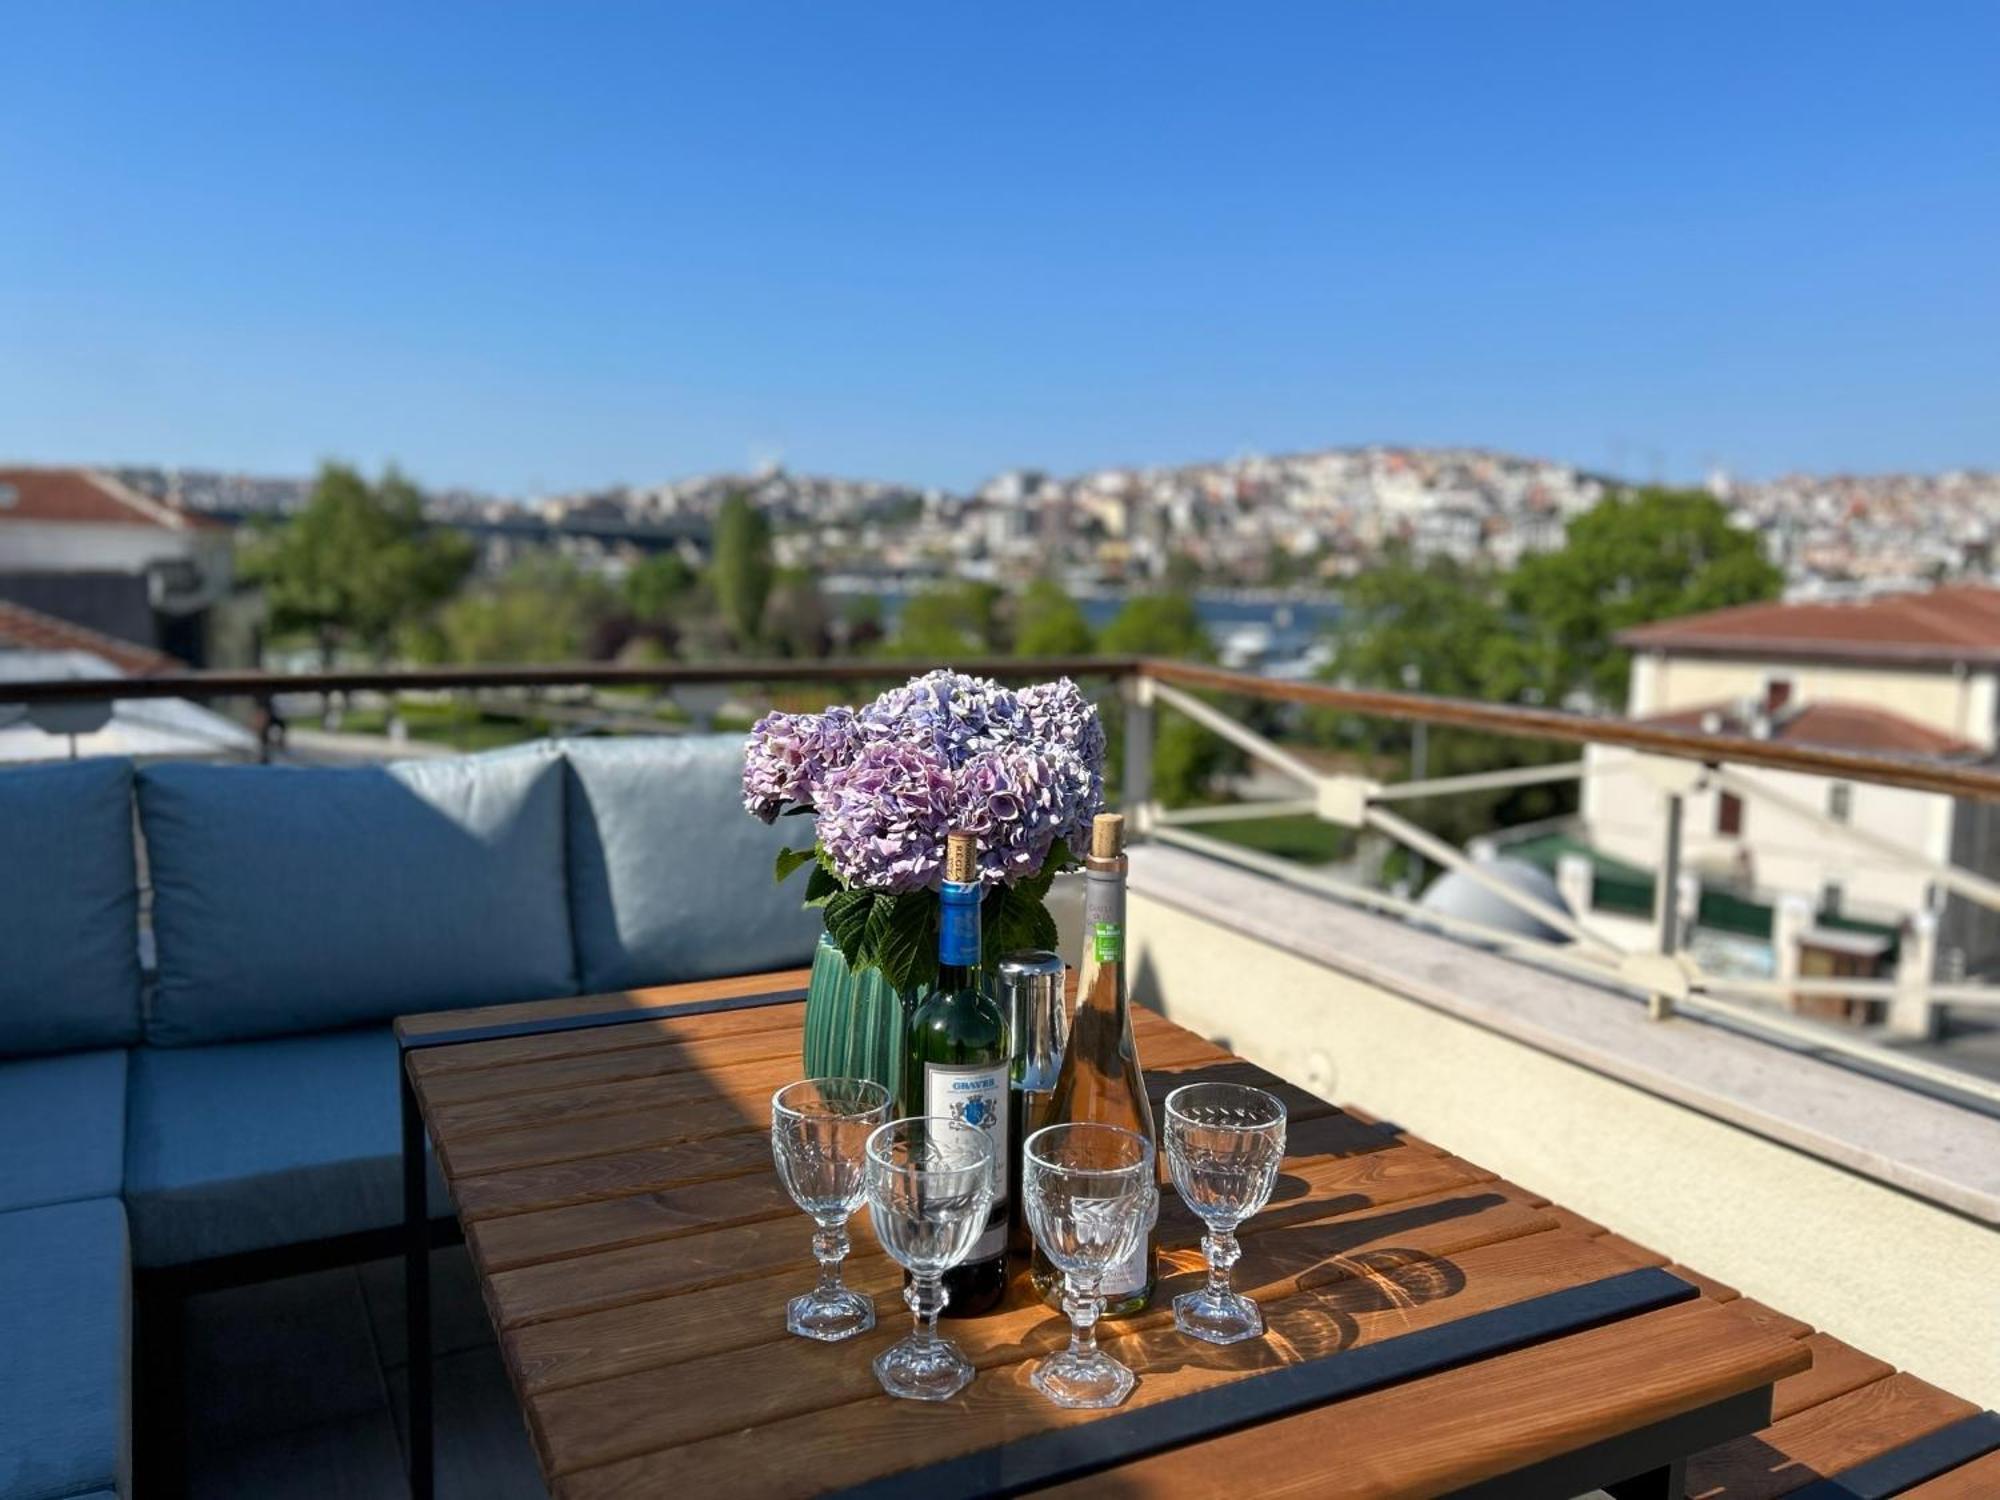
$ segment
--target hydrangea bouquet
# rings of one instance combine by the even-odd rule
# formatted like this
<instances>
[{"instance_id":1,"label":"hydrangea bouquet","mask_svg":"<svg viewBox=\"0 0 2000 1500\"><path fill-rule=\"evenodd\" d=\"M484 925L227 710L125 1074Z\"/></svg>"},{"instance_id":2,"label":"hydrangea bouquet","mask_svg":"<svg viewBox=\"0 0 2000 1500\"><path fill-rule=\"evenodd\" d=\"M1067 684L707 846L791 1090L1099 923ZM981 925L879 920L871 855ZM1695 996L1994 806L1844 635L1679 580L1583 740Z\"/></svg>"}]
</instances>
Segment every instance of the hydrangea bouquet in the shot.
<instances>
[{"instance_id":1,"label":"hydrangea bouquet","mask_svg":"<svg viewBox=\"0 0 2000 1500\"><path fill-rule=\"evenodd\" d=\"M989 680L938 670L889 691L859 710L839 706L816 714L770 713L754 726L746 748L743 785L745 808L768 823L794 813L815 818L813 845L781 850L775 869L779 881L807 867L806 904L823 908L826 931L852 968L876 967L906 995L934 977L945 837L953 829L969 830L979 841L984 952L991 958L1022 947L1055 947L1057 930L1044 901L1053 876L1068 865L1102 802L1105 736L1096 710L1068 678L1015 691Z\"/></svg>"}]
</instances>

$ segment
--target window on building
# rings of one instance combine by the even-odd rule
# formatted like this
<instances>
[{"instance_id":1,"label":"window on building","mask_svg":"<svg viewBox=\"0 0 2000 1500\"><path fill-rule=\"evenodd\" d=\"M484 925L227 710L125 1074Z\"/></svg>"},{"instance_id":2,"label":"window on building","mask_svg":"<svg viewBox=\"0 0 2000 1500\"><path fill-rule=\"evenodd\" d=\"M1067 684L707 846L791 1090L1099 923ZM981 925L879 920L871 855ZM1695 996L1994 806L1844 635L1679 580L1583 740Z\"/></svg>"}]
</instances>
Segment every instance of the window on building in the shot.
<instances>
[{"instance_id":1,"label":"window on building","mask_svg":"<svg viewBox=\"0 0 2000 1500\"><path fill-rule=\"evenodd\" d=\"M1846 823L1851 820L1852 798L1852 784L1836 781L1829 786L1827 801L1827 815L1836 822Z\"/></svg>"},{"instance_id":2,"label":"window on building","mask_svg":"<svg viewBox=\"0 0 2000 1500\"><path fill-rule=\"evenodd\" d=\"M1723 792L1717 800L1715 830L1718 835L1726 837L1737 837L1742 833L1743 805L1740 797L1733 793Z\"/></svg>"},{"instance_id":3,"label":"window on building","mask_svg":"<svg viewBox=\"0 0 2000 1500\"><path fill-rule=\"evenodd\" d=\"M1782 711L1790 702L1794 686L1792 679L1785 677L1772 677L1765 680L1764 707L1766 713L1774 715Z\"/></svg>"},{"instance_id":4,"label":"window on building","mask_svg":"<svg viewBox=\"0 0 2000 1500\"><path fill-rule=\"evenodd\" d=\"M1823 885L1820 902L1820 914L1827 917L1838 917L1841 913L1843 897L1843 888L1839 881L1828 881Z\"/></svg>"}]
</instances>

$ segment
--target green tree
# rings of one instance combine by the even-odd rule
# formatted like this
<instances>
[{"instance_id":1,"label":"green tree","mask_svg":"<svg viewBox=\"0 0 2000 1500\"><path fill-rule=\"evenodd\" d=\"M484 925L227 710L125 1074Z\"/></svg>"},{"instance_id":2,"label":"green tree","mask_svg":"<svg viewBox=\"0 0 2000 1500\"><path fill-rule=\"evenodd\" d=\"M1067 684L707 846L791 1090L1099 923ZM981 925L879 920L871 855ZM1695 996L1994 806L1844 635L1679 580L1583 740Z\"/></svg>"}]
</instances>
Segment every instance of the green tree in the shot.
<instances>
[{"instance_id":1,"label":"green tree","mask_svg":"<svg viewBox=\"0 0 2000 1500\"><path fill-rule=\"evenodd\" d=\"M966 658L988 654L1004 649L1005 633L999 610L1005 593L995 585L983 582L951 581L927 588L905 599L893 633L877 648L883 656L947 665Z\"/></svg>"},{"instance_id":2,"label":"green tree","mask_svg":"<svg viewBox=\"0 0 2000 1500\"><path fill-rule=\"evenodd\" d=\"M715 521L713 561L709 572L717 603L739 649L752 649L761 642L764 610L774 579L769 520L740 491L726 498Z\"/></svg>"},{"instance_id":3,"label":"green tree","mask_svg":"<svg viewBox=\"0 0 2000 1500\"><path fill-rule=\"evenodd\" d=\"M634 617L643 622L656 622L669 618L694 590L698 581L695 571L676 552L664 551L644 558L627 572L622 587L625 602Z\"/></svg>"},{"instance_id":4,"label":"green tree","mask_svg":"<svg viewBox=\"0 0 2000 1500\"><path fill-rule=\"evenodd\" d=\"M833 613L819 588L817 578L809 569L792 568L779 571L765 610L765 631L781 655L793 658L816 658L826 656L831 649Z\"/></svg>"},{"instance_id":5,"label":"green tree","mask_svg":"<svg viewBox=\"0 0 2000 1500\"><path fill-rule=\"evenodd\" d=\"M1399 549L1357 577L1343 593L1343 616L1333 659L1324 675L1349 686L1493 701L1517 701L1527 693L1534 679L1532 655L1504 608L1499 579L1440 557L1417 563ZM1440 726L1426 727L1334 711L1315 711L1307 717L1307 733L1318 742L1355 754L1383 779L1451 776L1548 761L1562 753L1558 747ZM1509 791L1461 793L1397 804L1397 811L1455 845L1491 828L1561 811L1573 794L1568 788L1533 787Z\"/></svg>"},{"instance_id":6,"label":"green tree","mask_svg":"<svg viewBox=\"0 0 2000 1500\"><path fill-rule=\"evenodd\" d=\"M1092 631L1081 607L1060 584L1050 579L1036 579L1015 600L1014 653L1020 657L1044 657L1088 654L1093 648Z\"/></svg>"},{"instance_id":7,"label":"green tree","mask_svg":"<svg viewBox=\"0 0 2000 1500\"><path fill-rule=\"evenodd\" d=\"M458 588L472 568L475 552L469 538L425 523L420 491L391 467L374 486L350 465L324 464L306 507L288 522L261 530L246 544L245 577L262 586L275 630L309 632L329 668L341 647L360 648L380 660L400 630L428 612Z\"/></svg>"},{"instance_id":8,"label":"green tree","mask_svg":"<svg viewBox=\"0 0 2000 1500\"><path fill-rule=\"evenodd\" d=\"M1755 534L1732 526L1727 510L1711 496L1699 491L1648 488L1609 496L1570 523L1562 548L1524 559L1507 581L1507 600L1528 627L1545 693L1554 702L1579 689L1600 705L1622 709L1626 700L1630 655L1614 643L1618 631L1651 621L1777 597L1783 574L1763 557Z\"/></svg>"},{"instance_id":9,"label":"green tree","mask_svg":"<svg viewBox=\"0 0 2000 1500\"><path fill-rule=\"evenodd\" d=\"M1184 593L1139 594L1129 599L1099 635L1098 648L1107 654L1154 656L1201 662L1213 660L1213 648L1192 599ZM1241 764L1241 756L1210 731L1168 708L1155 715L1152 777L1154 796L1169 808L1202 800L1218 775ZM1122 772L1122 734L1114 734L1113 758Z\"/></svg>"},{"instance_id":10,"label":"green tree","mask_svg":"<svg viewBox=\"0 0 2000 1500\"><path fill-rule=\"evenodd\" d=\"M1165 583L1170 590L1178 592L1190 592L1199 586L1204 576L1204 570L1198 559L1188 552L1177 550L1168 556L1165 572Z\"/></svg>"},{"instance_id":11,"label":"green tree","mask_svg":"<svg viewBox=\"0 0 2000 1500\"><path fill-rule=\"evenodd\" d=\"M415 645L415 653L445 662L468 664L541 663L579 660L586 655L598 626L616 604L609 588L554 554L540 553L526 556L500 577L469 587L439 612L434 625Z\"/></svg>"},{"instance_id":12,"label":"green tree","mask_svg":"<svg viewBox=\"0 0 2000 1500\"><path fill-rule=\"evenodd\" d=\"M1131 597L1106 626L1099 640L1100 650L1117 655L1154 655L1178 659L1204 661L1212 659L1212 648L1192 598L1183 592L1145 593Z\"/></svg>"}]
</instances>

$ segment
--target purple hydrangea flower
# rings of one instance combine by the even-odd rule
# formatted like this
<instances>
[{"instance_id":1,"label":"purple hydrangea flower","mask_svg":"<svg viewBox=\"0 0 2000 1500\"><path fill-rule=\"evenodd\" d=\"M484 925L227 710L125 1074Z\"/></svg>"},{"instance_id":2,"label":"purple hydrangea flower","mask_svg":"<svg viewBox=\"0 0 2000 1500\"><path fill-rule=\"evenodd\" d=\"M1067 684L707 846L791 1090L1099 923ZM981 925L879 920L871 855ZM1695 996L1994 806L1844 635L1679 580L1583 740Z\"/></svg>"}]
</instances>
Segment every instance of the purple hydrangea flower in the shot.
<instances>
[{"instance_id":1,"label":"purple hydrangea flower","mask_svg":"<svg viewBox=\"0 0 2000 1500\"><path fill-rule=\"evenodd\" d=\"M821 714L769 714L756 725L747 744L742 789L747 810L769 822L790 806L809 806L817 813L817 835L837 873L850 886L895 893L936 888L941 882L944 837L952 827L972 832L981 842L981 882L1007 885L1041 870L1058 838L1080 849L1103 794L1104 732L1095 709L1069 679L1015 692L987 679L938 670L883 694L858 712L838 707Z\"/></svg>"},{"instance_id":2,"label":"purple hydrangea flower","mask_svg":"<svg viewBox=\"0 0 2000 1500\"><path fill-rule=\"evenodd\" d=\"M955 780L948 762L924 747L884 741L867 745L850 763L828 770L820 781L816 802L818 838L839 877L851 886L897 894L935 888L941 883L945 838L953 825Z\"/></svg>"},{"instance_id":3,"label":"purple hydrangea flower","mask_svg":"<svg viewBox=\"0 0 2000 1500\"><path fill-rule=\"evenodd\" d=\"M1064 748L1082 762L1090 777L1088 808L1081 813L1081 832L1088 833L1089 819L1103 802L1103 766L1106 754L1106 737L1099 713L1072 680L1067 677L1023 689L1016 695L1020 711L1027 722L1034 744ZM1064 834L1074 846L1078 830L1074 827Z\"/></svg>"},{"instance_id":4,"label":"purple hydrangea flower","mask_svg":"<svg viewBox=\"0 0 2000 1500\"><path fill-rule=\"evenodd\" d=\"M985 749L1017 741L1026 730L1015 693L993 681L940 669L911 680L907 685L884 693L859 713L863 733L870 739L925 745L956 766Z\"/></svg>"},{"instance_id":5,"label":"purple hydrangea flower","mask_svg":"<svg viewBox=\"0 0 2000 1500\"><path fill-rule=\"evenodd\" d=\"M1093 810L1090 770L1072 753L1056 745L1039 748L1011 745L979 753L956 772L955 826L976 835L979 844L981 882L986 885L1009 884L1041 870L1057 838L1070 837L1080 821L1086 827Z\"/></svg>"},{"instance_id":6,"label":"purple hydrangea flower","mask_svg":"<svg viewBox=\"0 0 2000 1500\"><path fill-rule=\"evenodd\" d=\"M742 783L745 808L769 824L789 805L814 805L818 784L828 771L851 762L863 743L853 710L839 706L817 714L769 713L753 727L746 748Z\"/></svg>"}]
</instances>

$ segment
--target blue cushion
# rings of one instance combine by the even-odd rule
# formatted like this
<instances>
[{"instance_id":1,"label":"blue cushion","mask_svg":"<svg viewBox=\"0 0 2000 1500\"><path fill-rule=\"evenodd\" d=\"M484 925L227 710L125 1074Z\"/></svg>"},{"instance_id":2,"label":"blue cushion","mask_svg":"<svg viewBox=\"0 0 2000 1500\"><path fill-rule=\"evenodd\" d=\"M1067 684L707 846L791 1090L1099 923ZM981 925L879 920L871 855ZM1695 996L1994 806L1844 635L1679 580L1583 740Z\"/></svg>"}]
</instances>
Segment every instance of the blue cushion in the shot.
<instances>
[{"instance_id":1,"label":"blue cushion","mask_svg":"<svg viewBox=\"0 0 2000 1500\"><path fill-rule=\"evenodd\" d=\"M549 756L514 755L343 769L162 764L139 771L138 797L152 875L159 978L146 1023L149 1041L179 1045L356 1025L411 1012L546 998L575 991L563 861L562 770Z\"/></svg>"},{"instance_id":2,"label":"blue cushion","mask_svg":"<svg viewBox=\"0 0 2000 1500\"><path fill-rule=\"evenodd\" d=\"M0 1288L5 1288L4 1336L0 1336L0 1495L10 1500L45 1500L118 1487L126 1467L130 1329L129 1268L124 1211L115 1197L0 1213Z\"/></svg>"},{"instance_id":3,"label":"blue cushion","mask_svg":"<svg viewBox=\"0 0 2000 1500\"><path fill-rule=\"evenodd\" d=\"M145 1267L173 1265L399 1224L402 1218L398 1049L388 1027L187 1048L139 1049L133 1053L125 1183L135 1261ZM433 1214L448 1213L448 1199L433 1173Z\"/></svg>"},{"instance_id":4,"label":"blue cushion","mask_svg":"<svg viewBox=\"0 0 2000 1500\"><path fill-rule=\"evenodd\" d=\"M125 1144L126 1052L116 1049L0 1062L0 1211L118 1194L122 1187Z\"/></svg>"},{"instance_id":5,"label":"blue cushion","mask_svg":"<svg viewBox=\"0 0 2000 1500\"><path fill-rule=\"evenodd\" d=\"M739 736L566 741L564 752L571 778L568 801L571 906L582 988L589 993L810 963L821 925L817 912L802 907L804 876L779 887L772 874L775 852L789 842L810 842L809 822L793 818L768 827L743 810L740 787L744 740Z\"/></svg>"},{"instance_id":6,"label":"blue cushion","mask_svg":"<svg viewBox=\"0 0 2000 1500\"><path fill-rule=\"evenodd\" d=\"M58 765L9 769L0 775L0 956L0 1055L125 1045L136 1039L141 1021L137 883L131 805L132 768L125 760L95 759Z\"/></svg>"}]
</instances>

